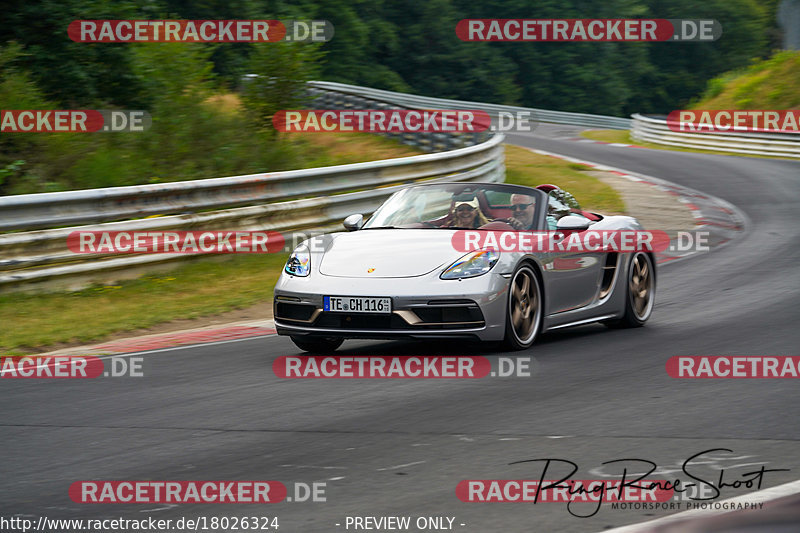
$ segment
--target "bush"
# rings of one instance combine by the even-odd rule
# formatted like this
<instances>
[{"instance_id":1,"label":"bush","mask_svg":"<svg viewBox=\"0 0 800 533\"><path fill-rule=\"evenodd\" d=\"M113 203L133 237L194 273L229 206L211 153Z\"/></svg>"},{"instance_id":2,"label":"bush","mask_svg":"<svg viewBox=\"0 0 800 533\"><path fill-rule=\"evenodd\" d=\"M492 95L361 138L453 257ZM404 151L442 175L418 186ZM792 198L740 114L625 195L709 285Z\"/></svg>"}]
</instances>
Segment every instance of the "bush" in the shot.
<instances>
[{"instance_id":1,"label":"bush","mask_svg":"<svg viewBox=\"0 0 800 533\"><path fill-rule=\"evenodd\" d=\"M113 133L16 133L0 136L0 194L18 194L187 180L300 168L315 156L301 143L275 137L267 121L275 110L300 105L300 89L313 71L314 52L307 46L289 46L271 43L256 50L253 65L263 67L263 72L281 74L276 85L269 90L248 93L247 106L241 105L238 96L223 93L212 71L214 46L190 43L149 43L131 46L131 69L144 90L142 97L152 118L152 127L145 132ZM17 44L0 48L0 105L4 109L58 109L58 105L47 101L26 72L15 65L24 52ZM13 165L22 159L26 165ZM99 103L96 108L109 107Z\"/></svg>"}]
</instances>

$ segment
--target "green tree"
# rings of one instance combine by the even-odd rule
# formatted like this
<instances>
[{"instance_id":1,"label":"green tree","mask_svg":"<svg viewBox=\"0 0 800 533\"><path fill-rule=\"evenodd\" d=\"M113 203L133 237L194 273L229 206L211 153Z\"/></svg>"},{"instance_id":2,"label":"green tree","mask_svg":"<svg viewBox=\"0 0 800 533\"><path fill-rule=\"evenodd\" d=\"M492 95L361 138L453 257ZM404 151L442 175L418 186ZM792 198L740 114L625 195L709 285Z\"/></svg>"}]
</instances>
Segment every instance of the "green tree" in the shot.
<instances>
[{"instance_id":1,"label":"green tree","mask_svg":"<svg viewBox=\"0 0 800 533\"><path fill-rule=\"evenodd\" d=\"M103 0L6 0L0 20L0 42L15 40L25 46L26 54L22 62L45 95L63 107L85 107L101 102L133 107L141 106L139 81L131 71L129 44L95 44L74 42L69 39L67 29L70 21L85 19L123 19L152 18L152 8L158 6L157 2L143 4L130 0L117 1L112 4Z\"/></svg>"},{"instance_id":2,"label":"green tree","mask_svg":"<svg viewBox=\"0 0 800 533\"><path fill-rule=\"evenodd\" d=\"M724 72L746 66L752 58L763 56L768 50L767 29L769 25L765 12L755 0L709 0L699 3L693 0L646 0L650 18L715 19L721 23L723 31L721 38L711 43L688 42L684 43L660 42L647 44L647 69L629 72L628 84L633 92L628 111L667 113L685 105L694 97L702 92L708 80Z\"/></svg>"},{"instance_id":3,"label":"green tree","mask_svg":"<svg viewBox=\"0 0 800 533\"><path fill-rule=\"evenodd\" d=\"M255 45L249 57L248 69L250 73L257 75L245 82L242 97L245 105L252 117L267 131L274 131L271 122L275 113L281 110L303 108L307 102L305 87L307 82L317 77L319 60L323 56L318 45L303 43L280 42Z\"/></svg>"}]
</instances>

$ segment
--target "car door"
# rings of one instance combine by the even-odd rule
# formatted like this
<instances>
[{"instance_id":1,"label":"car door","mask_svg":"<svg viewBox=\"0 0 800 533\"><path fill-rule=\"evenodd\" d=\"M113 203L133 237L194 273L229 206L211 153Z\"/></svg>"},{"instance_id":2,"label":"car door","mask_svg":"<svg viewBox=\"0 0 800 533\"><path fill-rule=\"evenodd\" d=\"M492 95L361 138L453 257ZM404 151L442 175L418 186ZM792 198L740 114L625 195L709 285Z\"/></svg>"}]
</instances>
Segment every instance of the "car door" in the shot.
<instances>
[{"instance_id":1,"label":"car door","mask_svg":"<svg viewBox=\"0 0 800 533\"><path fill-rule=\"evenodd\" d=\"M603 271L605 253L593 252L567 247L570 239L579 239L582 243L587 230L567 231L553 230L553 219L557 220L568 214L576 216L568 202L555 191L548 193L547 230L552 232L553 244L542 257L543 274L547 280L549 291L546 298L548 315L554 314L584 307L596 301ZM561 251L559 244L565 249Z\"/></svg>"}]
</instances>

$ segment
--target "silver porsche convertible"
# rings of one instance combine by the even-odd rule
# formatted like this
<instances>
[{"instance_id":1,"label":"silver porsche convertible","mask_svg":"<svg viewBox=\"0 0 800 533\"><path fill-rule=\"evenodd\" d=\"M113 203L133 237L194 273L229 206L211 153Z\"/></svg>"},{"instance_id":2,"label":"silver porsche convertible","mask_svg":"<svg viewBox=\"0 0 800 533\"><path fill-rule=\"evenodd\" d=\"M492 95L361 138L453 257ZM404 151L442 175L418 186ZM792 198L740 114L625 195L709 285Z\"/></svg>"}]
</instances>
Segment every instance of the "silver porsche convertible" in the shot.
<instances>
[{"instance_id":1,"label":"silver porsche convertible","mask_svg":"<svg viewBox=\"0 0 800 533\"><path fill-rule=\"evenodd\" d=\"M549 183L535 188L504 184L472 183L436 183L408 187L393 194L367 219L355 213L344 220L345 231L318 236L301 243L292 253L275 288L274 317L278 334L289 335L300 349L314 353L335 351L345 339L429 338L465 338L502 343L509 351L529 348L540 332L599 321L613 327L635 327L643 325L651 315L654 303L656 273L654 257L650 251L617 252L607 250L505 250L492 246L467 251L457 243L466 232L479 241L484 232L501 232L513 238L516 233L541 232L561 237L597 230L643 230L634 218L626 216L604 216L582 210L571 194Z\"/></svg>"}]
</instances>

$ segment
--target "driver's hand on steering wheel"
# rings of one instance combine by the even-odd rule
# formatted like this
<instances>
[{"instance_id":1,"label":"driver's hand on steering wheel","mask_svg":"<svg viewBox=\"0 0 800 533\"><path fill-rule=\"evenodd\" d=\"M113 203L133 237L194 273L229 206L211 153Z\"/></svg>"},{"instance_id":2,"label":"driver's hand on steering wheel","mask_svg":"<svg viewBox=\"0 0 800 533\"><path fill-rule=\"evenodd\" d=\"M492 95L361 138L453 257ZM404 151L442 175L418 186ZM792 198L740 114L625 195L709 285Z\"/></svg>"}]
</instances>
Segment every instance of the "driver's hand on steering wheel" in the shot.
<instances>
[{"instance_id":1,"label":"driver's hand on steering wheel","mask_svg":"<svg viewBox=\"0 0 800 533\"><path fill-rule=\"evenodd\" d=\"M524 226L522 222L521 222L515 218L511 217L508 218L503 221L507 223L515 230L523 230Z\"/></svg>"}]
</instances>

